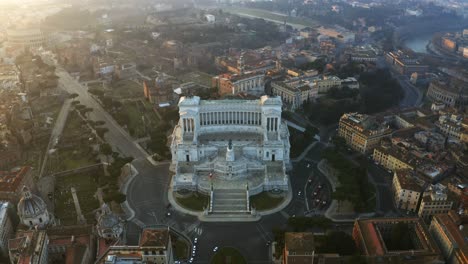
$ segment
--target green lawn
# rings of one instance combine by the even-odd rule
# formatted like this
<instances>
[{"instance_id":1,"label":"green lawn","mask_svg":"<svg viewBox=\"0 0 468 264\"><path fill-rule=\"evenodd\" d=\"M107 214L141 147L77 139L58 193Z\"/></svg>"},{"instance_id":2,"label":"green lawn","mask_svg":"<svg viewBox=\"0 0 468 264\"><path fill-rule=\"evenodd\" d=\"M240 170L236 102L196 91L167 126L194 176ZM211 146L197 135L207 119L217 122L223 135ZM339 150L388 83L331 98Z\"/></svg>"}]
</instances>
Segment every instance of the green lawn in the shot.
<instances>
[{"instance_id":1,"label":"green lawn","mask_svg":"<svg viewBox=\"0 0 468 264\"><path fill-rule=\"evenodd\" d=\"M188 247L187 243L180 239L174 238L173 238L175 242L173 242L174 254L175 259L178 260L184 260L188 259L189 255Z\"/></svg>"},{"instance_id":2,"label":"green lawn","mask_svg":"<svg viewBox=\"0 0 468 264\"><path fill-rule=\"evenodd\" d=\"M284 197L273 197L267 192L263 192L261 193L250 197L250 204L257 210L263 211L264 210L269 210L274 208L278 206L284 201Z\"/></svg>"},{"instance_id":3,"label":"green lawn","mask_svg":"<svg viewBox=\"0 0 468 264\"><path fill-rule=\"evenodd\" d=\"M59 154L61 158L60 160L60 164L59 168L64 171L82 167L98 163L95 161L97 161L93 154L89 152L82 147L77 146L77 150L68 150L60 151Z\"/></svg>"},{"instance_id":4,"label":"green lawn","mask_svg":"<svg viewBox=\"0 0 468 264\"><path fill-rule=\"evenodd\" d=\"M143 89L143 85L138 84L133 81L129 80L122 80L116 82L112 84L111 91L112 89L111 95L112 97L123 98L140 98L144 96Z\"/></svg>"},{"instance_id":5,"label":"green lawn","mask_svg":"<svg viewBox=\"0 0 468 264\"><path fill-rule=\"evenodd\" d=\"M102 171L95 171L97 172L81 173L58 177L56 179L54 196L55 208L55 214L58 219L60 219L61 224L68 225L76 224L77 217L72 197L70 188L73 187L76 189L78 198L82 212L88 223L92 223L94 220L94 216L93 211L99 207L99 202L93 197L97 189L97 184L95 181L96 176L104 177Z\"/></svg>"},{"instance_id":6,"label":"green lawn","mask_svg":"<svg viewBox=\"0 0 468 264\"><path fill-rule=\"evenodd\" d=\"M153 111L149 103L136 101L128 101L123 103L122 108L118 113L113 114L118 116L116 116L116 120L122 125L126 125L131 135L136 138L139 138L147 136L147 132L152 128L156 127L159 122L157 115ZM119 115L125 115L125 118L119 118L118 114Z\"/></svg>"},{"instance_id":7,"label":"green lawn","mask_svg":"<svg viewBox=\"0 0 468 264\"><path fill-rule=\"evenodd\" d=\"M96 155L90 147L89 138L93 136L90 131L86 126L82 126L82 120L74 111L69 114L65 127L59 142L56 146L56 152L48 158L48 172L56 172L69 170L85 166L91 165L96 163Z\"/></svg>"},{"instance_id":8,"label":"green lawn","mask_svg":"<svg viewBox=\"0 0 468 264\"><path fill-rule=\"evenodd\" d=\"M249 8L230 7L228 8L223 8L223 12L225 12L240 15L262 18L266 20L272 20L276 22L282 23L286 20L287 24L288 23L294 24L300 27L317 27L318 23L312 19L297 17L287 17L286 15L276 14L265 10Z\"/></svg>"},{"instance_id":9,"label":"green lawn","mask_svg":"<svg viewBox=\"0 0 468 264\"><path fill-rule=\"evenodd\" d=\"M243 256L235 249L230 247L226 247L218 250L218 251L214 256L211 262L211 264L246 264L247 262Z\"/></svg>"},{"instance_id":10,"label":"green lawn","mask_svg":"<svg viewBox=\"0 0 468 264\"><path fill-rule=\"evenodd\" d=\"M197 71L193 71L195 72L189 72L178 77L185 82L192 82L205 86L211 87L212 76L206 73Z\"/></svg>"},{"instance_id":11,"label":"green lawn","mask_svg":"<svg viewBox=\"0 0 468 264\"><path fill-rule=\"evenodd\" d=\"M203 207L207 207L209 202L209 196L202 194L198 193L194 193L187 197L176 197L176 202L183 207L194 211L203 211Z\"/></svg>"}]
</instances>

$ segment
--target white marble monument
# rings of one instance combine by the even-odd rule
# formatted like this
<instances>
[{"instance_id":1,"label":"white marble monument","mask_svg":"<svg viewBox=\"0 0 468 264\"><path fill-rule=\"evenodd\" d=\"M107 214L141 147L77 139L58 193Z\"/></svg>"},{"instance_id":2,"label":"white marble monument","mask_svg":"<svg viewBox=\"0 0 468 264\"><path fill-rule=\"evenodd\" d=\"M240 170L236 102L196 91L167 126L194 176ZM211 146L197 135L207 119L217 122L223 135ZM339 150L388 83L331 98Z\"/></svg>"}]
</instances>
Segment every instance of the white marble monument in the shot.
<instances>
[{"instance_id":1,"label":"white marble monument","mask_svg":"<svg viewBox=\"0 0 468 264\"><path fill-rule=\"evenodd\" d=\"M273 97L263 96L257 100L236 100L232 99L218 100L202 100L198 97L182 97L179 102L180 119L173 132L171 145L172 161L172 168L175 172L172 184L174 191L185 189L209 193L211 188L220 189L244 189L248 186L250 195L274 189L288 190L288 177L285 170L290 166L290 153L289 132L287 126L281 119L281 109L282 103L280 97Z\"/></svg>"}]
</instances>

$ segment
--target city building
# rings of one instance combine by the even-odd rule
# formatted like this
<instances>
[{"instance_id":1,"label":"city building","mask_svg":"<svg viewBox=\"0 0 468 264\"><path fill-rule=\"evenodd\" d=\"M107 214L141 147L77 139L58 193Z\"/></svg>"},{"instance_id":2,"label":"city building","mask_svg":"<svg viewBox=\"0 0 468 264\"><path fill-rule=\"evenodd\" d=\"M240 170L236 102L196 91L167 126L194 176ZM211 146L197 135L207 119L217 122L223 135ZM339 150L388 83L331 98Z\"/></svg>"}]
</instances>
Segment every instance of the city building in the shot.
<instances>
[{"instance_id":1,"label":"city building","mask_svg":"<svg viewBox=\"0 0 468 264\"><path fill-rule=\"evenodd\" d=\"M330 75L332 76L325 76L321 79L317 79L313 81L313 88L317 90L319 94L322 93L327 93L330 89L334 87L336 88L340 88L342 84L342 80L336 76Z\"/></svg>"},{"instance_id":2,"label":"city building","mask_svg":"<svg viewBox=\"0 0 468 264\"><path fill-rule=\"evenodd\" d=\"M174 264L174 259L171 238L169 229L144 228L140 237L139 244L135 246L121 245L116 245L110 246L108 251L105 255L98 259L95 263L104 264L124 264L128 263L139 264L149 263L160 264Z\"/></svg>"},{"instance_id":3,"label":"city building","mask_svg":"<svg viewBox=\"0 0 468 264\"><path fill-rule=\"evenodd\" d=\"M413 213L418 211L418 207L420 198L425 186L423 182L417 179L410 170L399 170L394 173L394 176L392 182L392 188L394 196L394 201L397 208L403 210L408 211Z\"/></svg>"},{"instance_id":4,"label":"city building","mask_svg":"<svg viewBox=\"0 0 468 264\"><path fill-rule=\"evenodd\" d=\"M313 89L309 85L305 83L297 85L293 83L283 82L272 82L271 85L273 95L281 97L283 103L285 108L290 110L294 110L302 106L304 102L313 99Z\"/></svg>"},{"instance_id":5,"label":"city building","mask_svg":"<svg viewBox=\"0 0 468 264\"><path fill-rule=\"evenodd\" d=\"M33 180L32 169L29 167L19 167L13 169L9 171L0 171L0 200L9 201L15 204L18 202L21 197L22 193L23 185L33 189L34 184Z\"/></svg>"},{"instance_id":6,"label":"city building","mask_svg":"<svg viewBox=\"0 0 468 264\"><path fill-rule=\"evenodd\" d=\"M40 28L29 28L19 27L17 28L13 28L7 29L6 33L7 39L7 45L13 47L19 47L23 49L38 48L46 44L46 40L44 35Z\"/></svg>"},{"instance_id":7,"label":"city building","mask_svg":"<svg viewBox=\"0 0 468 264\"><path fill-rule=\"evenodd\" d=\"M208 210L229 210L220 205L218 209L216 197L230 191L238 191L243 200L238 203L232 202L228 205L236 208L233 212L244 212L249 210L246 198L257 193L274 189L288 191L288 177L285 170L290 166L290 153L289 132L286 124L282 121L281 114L282 103L281 98L264 96L257 100L239 100L235 99L215 100L202 100L198 97L182 97L179 102L179 109L180 119L173 132L171 145L172 161L171 169L175 171L172 182L172 187L174 191L185 189L197 191L209 194L214 193L215 198Z\"/></svg>"},{"instance_id":8,"label":"city building","mask_svg":"<svg viewBox=\"0 0 468 264\"><path fill-rule=\"evenodd\" d=\"M400 50L394 52L389 52L385 54L385 59L391 66L394 70L401 74L406 75L410 75L416 72L419 75L424 75L429 69L428 65L421 64L419 60L407 54Z\"/></svg>"},{"instance_id":9,"label":"city building","mask_svg":"<svg viewBox=\"0 0 468 264\"><path fill-rule=\"evenodd\" d=\"M264 94L264 74L252 72L253 73L231 74L222 74L212 78L212 87L217 88L220 95L228 95L226 94L236 95L242 93L254 95L259 96Z\"/></svg>"},{"instance_id":10,"label":"city building","mask_svg":"<svg viewBox=\"0 0 468 264\"><path fill-rule=\"evenodd\" d=\"M32 194L28 187L24 186L23 189L23 195L18 204L17 208L21 223L26 226L32 228L37 227L42 228L48 225L50 221L50 216L48 211L47 206L43 200L39 196Z\"/></svg>"},{"instance_id":11,"label":"city building","mask_svg":"<svg viewBox=\"0 0 468 264\"><path fill-rule=\"evenodd\" d=\"M376 62L377 60L377 53L375 49L371 47L355 47L350 51L348 52L350 60L356 62Z\"/></svg>"},{"instance_id":12,"label":"city building","mask_svg":"<svg viewBox=\"0 0 468 264\"><path fill-rule=\"evenodd\" d=\"M227 56L220 56L215 58L215 63L218 68L222 69L234 74L241 74L245 72L265 73L270 70L277 68L276 57L275 51L269 47L259 49L255 50L239 51L231 49Z\"/></svg>"},{"instance_id":13,"label":"city building","mask_svg":"<svg viewBox=\"0 0 468 264\"><path fill-rule=\"evenodd\" d=\"M25 263L44 264L48 264L48 251L49 239L47 234L45 230L37 230L33 229L28 231L23 231L17 232L16 236L17 237L9 240L9 255L11 264Z\"/></svg>"},{"instance_id":14,"label":"city building","mask_svg":"<svg viewBox=\"0 0 468 264\"><path fill-rule=\"evenodd\" d=\"M359 89L360 86L359 83L356 78L352 77L348 77L344 79L341 79L341 87L347 87L351 89Z\"/></svg>"},{"instance_id":15,"label":"city building","mask_svg":"<svg viewBox=\"0 0 468 264\"><path fill-rule=\"evenodd\" d=\"M414 162L410 158L408 153L397 148L393 147L393 145L386 145L382 144L382 145L375 148L372 156L375 162L388 170L393 171L401 170L406 169L414 170L415 168Z\"/></svg>"},{"instance_id":16,"label":"city building","mask_svg":"<svg viewBox=\"0 0 468 264\"><path fill-rule=\"evenodd\" d=\"M46 231L49 239L48 250L48 263L90 264L94 263L95 257L96 240L93 234L93 229L92 225L82 225L78 226L60 226L48 228Z\"/></svg>"},{"instance_id":17,"label":"city building","mask_svg":"<svg viewBox=\"0 0 468 264\"><path fill-rule=\"evenodd\" d=\"M19 80L20 73L18 69L15 65L9 65L3 64L1 65L0 66L0 89L5 90L10 90L19 89L20 83L20 78Z\"/></svg>"},{"instance_id":18,"label":"city building","mask_svg":"<svg viewBox=\"0 0 468 264\"><path fill-rule=\"evenodd\" d=\"M108 78L108 79L112 78L115 72L117 67L117 63L112 59L107 57L96 57L93 62L93 71L96 78Z\"/></svg>"},{"instance_id":19,"label":"city building","mask_svg":"<svg viewBox=\"0 0 468 264\"><path fill-rule=\"evenodd\" d=\"M174 99L174 91L172 88L172 84L160 78L156 78L154 82L143 81L143 88L145 97L148 101L156 106L162 106L172 104Z\"/></svg>"},{"instance_id":20,"label":"city building","mask_svg":"<svg viewBox=\"0 0 468 264\"><path fill-rule=\"evenodd\" d=\"M354 224L353 233L353 238L362 255L366 256L368 260L377 261L381 261L385 259L389 263L400 263L404 262L413 263L433 263L442 260L441 252L436 244L423 220L418 218L373 218L371 219L357 219ZM404 240L405 244L397 243ZM398 230L403 230L408 231L403 233ZM374 264L380 262L370 262Z\"/></svg>"},{"instance_id":21,"label":"city building","mask_svg":"<svg viewBox=\"0 0 468 264\"><path fill-rule=\"evenodd\" d=\"M0 202L0 258L4 258L8 257L8 242L11 237L12 239L13 231L13 227L10 215L9 214L9 203L7 202Z\"/></svg>"},{"instance_id":22,"label":"city building","mask_svg":"<svg viewBox=\"0 0 468 264\"><path fill-rule=\"evenodd\" d=\"M427 93L427 97L431 100L437 102L443 102L446 106L455 107L464 106L468 105L468 90L464 84L460 84L456 82L452 81L445 81L435 80L430 83Z\"/></svg>"},{"instance_id":23,"label":"city building","mask_svg":"<svg viewBox=\"0 0 468 264\"><path fill-rule=\"evenodd\" d=\"M439 183L434 185L429 186L427 190L424 191L420 206L418 212L418 216L422 218L426 221L430 220L434 214L445 214L449 212L452 208L453 202L452 200L448 199L448 192L447 187Z\"/></svg>"},{"instance_id":24,"label":"city building","mask_svg":"<svg viewBox=\"0 0 468 264\"><path fill-rule=\"evenodd\" d=\"M441 43L443 48L451 52L455 52L457 49L457 43L456 39L450 36L443 36L441 39Z\"/></svg>"},{"instance_id":25,"label":"city building","mask_svg":"<svg viewBox=\"0 0 468 264\"><path fill-rule=\"evenodd\" d=\"M355 40L355 33L352 32L342 27L338 26L336 26L332 28L327 28L322 26L317 29L317 30L320 35L327 36L334 39L339 42L342 43L353 43Z\"/></svg>"},{"instance_id":26,"label":"city building","mask_svg":"<svg viewBox=\"0 0 468 264\"><path fill-rule=\"evenodd\" d=\"M346 143L353 149L361 153L367 153L372 152L374 148L378 146L383 138L387 138L391 136L392 131L386 122L379 122L375 117L356 113L347 113L340 118L338 130L338 135L345 139Z\"/></svg>"},{"instance_id":27,"label":"city building","mask_svg":"<svg viewBox=\"0 0 468 264\"><path fill-rule=\"evenodd\" d=\"M305 232L285 232L283 256L282 264L308 264L314 262L315 252L314 234Z\"/></svg>"},{"instance_id":28,"label":"city building","mask_svg":"<svg viewBox=\"0 0 468 264\"><path fill-rule=\"evenodd\" d=\"M439 114L439 118L435 123L439 131L444 135L452 139L460 140L462 139L462 135L465 129L462 125L463 115L459 114L449 113Z\"/></svg>"},{"instance_id":29,"label":"city building","mask_svg":"<svg viewBox=\"0 0 468 264\"><path fill-rule=\"evenodd\" d=\"M438 214L433 217L430 225L429 230L440 249L448 264L457 264L468 263L468 244L467 240L468 234L468 226L461 223L460 216L455 213L455 211L450 211L449 213L443 214Z\"/></svg>"}]
</instances>

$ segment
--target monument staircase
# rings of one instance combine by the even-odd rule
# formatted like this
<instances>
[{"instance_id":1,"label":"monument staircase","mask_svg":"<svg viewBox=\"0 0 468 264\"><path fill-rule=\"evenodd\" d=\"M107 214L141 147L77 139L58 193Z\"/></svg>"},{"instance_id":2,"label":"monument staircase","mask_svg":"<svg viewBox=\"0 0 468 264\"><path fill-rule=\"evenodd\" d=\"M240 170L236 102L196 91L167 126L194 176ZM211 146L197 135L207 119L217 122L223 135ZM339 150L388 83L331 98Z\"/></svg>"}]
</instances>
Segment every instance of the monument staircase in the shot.
<instances>
[{"instance_id":1,"label":"monument staircase","mask_svg":"<svg viewBox=\"0 0 468 264\"><path fill-rule=\"evenodd\" d=\"M248 191L245 189L213 189L211 195L210 204L206 214L202 218L203 221L223 222L242 222L257 221L261 218L251 212L248 196Z\"/></svg>"},{"instance_id":2,"label":"monument staircase","mask_svg":"<svg viewBox=\"0 0 468 264\"><path fill-rule=\"evenodd\" d=\"M238 189L215 189L213 192L213 196L212 213L236 213L245 214L249 212L247 201L247 197L246 190Z\"/></svg>"}]
</instances>

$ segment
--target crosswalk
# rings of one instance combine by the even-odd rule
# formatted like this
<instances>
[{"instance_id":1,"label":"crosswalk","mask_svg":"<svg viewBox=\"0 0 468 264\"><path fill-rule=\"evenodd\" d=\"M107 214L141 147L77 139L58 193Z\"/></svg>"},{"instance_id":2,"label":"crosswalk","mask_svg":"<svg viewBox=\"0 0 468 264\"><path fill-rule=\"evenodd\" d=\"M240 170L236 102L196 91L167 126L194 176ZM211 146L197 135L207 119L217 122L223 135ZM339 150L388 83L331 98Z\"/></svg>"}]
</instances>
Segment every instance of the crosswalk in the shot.
<instances>
[{"instance_id":1,"label":"crosswalk","mask_svg":"<svg viewBox=\"0 0 468 264\"><path fill-rule=\"evenodd\" d=\"M187 235L193 233L193 235L197 236L201 236L203 232L203 229L200 227L199 227L201 223L199 222L201 221L197 221L195 222L186 228L184 233Z\"/></svg>"},{"instance_id":2,"label":"crosswalk","mask_svg":"<svg viewBox=\"0 0 468 264\"><path fill-rule=\"evenodd\" d=\"M261 236L265 241L266 242L272 241L272 239L270 237L269 233L265 230L261 224L257 223L256 225L256 229L259 231Z\"/></svg>"},{"instance_id":3,"label":"crosswalk","mask_svg":"<svg viewBox=\"0 0 468 264\"><path fill-rule=\"evenodd\" d=\"M194 233L199 236L201 236L203 232L203 229L198 227L194 229Z\"/></svg>"}]
</instances>

